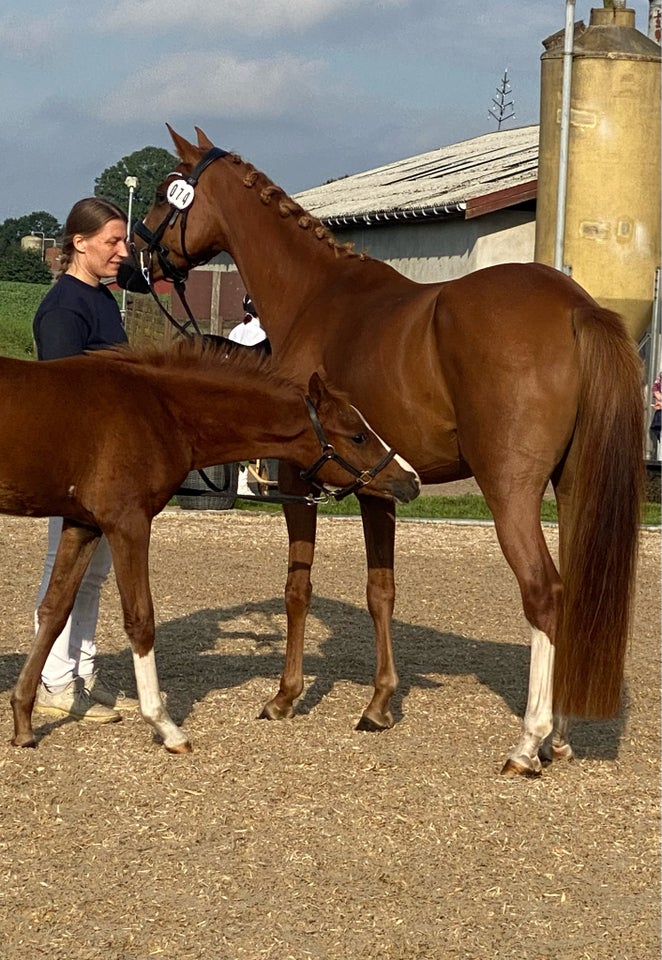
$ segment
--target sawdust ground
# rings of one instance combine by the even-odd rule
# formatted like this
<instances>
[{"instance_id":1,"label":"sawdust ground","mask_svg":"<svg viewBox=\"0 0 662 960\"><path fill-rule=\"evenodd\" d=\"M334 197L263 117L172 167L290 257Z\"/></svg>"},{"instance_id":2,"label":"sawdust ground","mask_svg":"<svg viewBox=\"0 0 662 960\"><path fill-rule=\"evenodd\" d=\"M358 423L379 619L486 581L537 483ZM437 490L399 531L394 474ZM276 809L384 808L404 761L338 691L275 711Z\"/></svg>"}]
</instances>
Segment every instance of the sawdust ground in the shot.
<instances>
[{"instance_id":1,"label":"sawdust ground","mask_svg":"<svg viewBox=\"0 0 662 960\"><path fill-rule=\"evenodd\" d=\"M514 580L500 553L492 527L420 522L399 524L397 548L398 595L394 631L401 686L394 702L397 725L381 736L353 731L369 695L374 660L370 620L365 610L365 564L359 521L321 520L305 661L306 689L295 720L278 724L254 719L275 690L283 658L286 534L281 516L172 510L155 520L151 563L160 675L171 712L191 736L193 755L169 757L138 716L104 727L36 718L37 750L12 749L10 692L30 641L30 623L45 541L45 521L0 517L2 631L0 639L0 952L1 960L142 960L151 956L174 960L297 960L526 958L532 960L650 960L660 956L659 727L660 531L643 533L635 637L628 660L624 712L616 721L578 724L574 737L578 760L549 767L539 781L503 780L497 771L518 734L526 693L528 661L527 636ZM105 589L99 631L100 664L106 676L135 691L114 582Z\"/></svg>"}]
</instances>

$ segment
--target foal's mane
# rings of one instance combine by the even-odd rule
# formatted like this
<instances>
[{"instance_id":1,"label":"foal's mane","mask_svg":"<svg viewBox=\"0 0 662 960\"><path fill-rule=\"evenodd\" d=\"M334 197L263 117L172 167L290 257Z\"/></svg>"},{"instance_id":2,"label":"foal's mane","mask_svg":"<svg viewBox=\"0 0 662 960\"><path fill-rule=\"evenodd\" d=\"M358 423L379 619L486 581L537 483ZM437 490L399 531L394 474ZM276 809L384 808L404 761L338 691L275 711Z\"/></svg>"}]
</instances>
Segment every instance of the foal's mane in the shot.
<instances>
[{"instance_id":1,"label":"foal's mane","mask_svg":"<svg viewBox=\"0 0 662 960\"><path fill-rule=\"evenodd\" d=\"M166 346L144 345L137 346L119 345L105 349L89 352L88 357L102 361L109 361L147 370L151 369L176 374L188 375L195 374L216 376L224 370L249 374L277 380L282 379L275 373L270 355L264 350L246 347L223 338L209 339L202 337L193 337L185 339L179 339Z\"/></svg>"}]
</instances>

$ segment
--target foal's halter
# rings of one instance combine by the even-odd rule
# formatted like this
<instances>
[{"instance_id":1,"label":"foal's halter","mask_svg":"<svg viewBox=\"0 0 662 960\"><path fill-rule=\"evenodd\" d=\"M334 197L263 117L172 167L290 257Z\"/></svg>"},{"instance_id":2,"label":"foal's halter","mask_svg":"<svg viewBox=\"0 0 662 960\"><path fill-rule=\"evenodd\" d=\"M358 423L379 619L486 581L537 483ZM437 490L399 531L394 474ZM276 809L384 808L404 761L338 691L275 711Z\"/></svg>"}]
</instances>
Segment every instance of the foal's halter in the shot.
<instances>
[{"instance_id":1,"label":"foal's halter","mask_svg":"<svg viewBox=\"0 0 662 960\"><path fill-rule=\"evenodd\" d=\"M305 396L305 400L310 418L314 429L322 448L322 454L315 463L300 474L301 479L324 491L324 486L317 478L318 472L327 461L334 461L354 477L354 482L332 493L336 501L340 501L367 484L388 465L395 455L395 450L391 448L386 453L370 470L359 470L342 457L328 441L316 411L309 397Z\"/></svg>"},{"instance_id":2,"label":"foal's halter","mask_svg":"<svg viewBox=\"0 0 662 960\"><path fill-rule=\"evenodd\" d=\"M198 325L185 299L185 284L189 271L195 264L186 250L185 237L187 218L192 201L183 208L170 201L167 214L157 228L152 231L142 222L136 223L132 232L147 244L143 250L137 252L132 239L130 246L131 255L137 268L139 278L135 292L151 293L159 307L181 334L191 337L187 327L192 326L196 334L202 335ZM338 502L370 483L394 458L395 452L392 448L369 470L360 470L343 458L328 441L311 400L306 396L305 401L312 424L322 449L320 457L307 469L301 472L301 479L319 490L323 496L298 497L280 494L276 497L261 497L256 499L277 502L302 502L314 503L328 499L331 494ZM150 266L153 255L157 258L164 278L171 280L189 318L188 324L180 324L163 305L156 294L151 278ZM318 479L319 472L327 461L334 461L355 478L353 482L329 494L323 482ZM187 178L180 176L180 180L193 189L205 169L218 159L228 155L228 151L213 146L193 168ZM182 255L186 262L186 268L179 268L169 258L170 249L161 242L166 230L174 225L180 219L180 243Z\"/></svg>"},{"instance_id":3,"label":"foal's halter","mask_svg":"<svg viewBox=\"0 0 662 960\"><path fill-rule=\"evenodd\" d=\"M290 503L305 503L311 506L321 502L328 502L331 496L338 502L369 483L381 472L395 456L395 450L389 449L381 460L369 470L360 470L343 458L328 441L312 401L306 395L305 402L311 422L321 446L321 455L310 467L300 472L300 478L320 492L316 495L312 493L304 496L278 493L271 495L250 496L234 495L239 499L285 504ZM322 480L318 479L319 472L327 461L334 461L355 478L353 482L339 489L329 491ZM207 489L181 488L177 494L189 496L227 495L228 491L216 486L204 470L197 470Z\"/></svg>"}]
</instances>

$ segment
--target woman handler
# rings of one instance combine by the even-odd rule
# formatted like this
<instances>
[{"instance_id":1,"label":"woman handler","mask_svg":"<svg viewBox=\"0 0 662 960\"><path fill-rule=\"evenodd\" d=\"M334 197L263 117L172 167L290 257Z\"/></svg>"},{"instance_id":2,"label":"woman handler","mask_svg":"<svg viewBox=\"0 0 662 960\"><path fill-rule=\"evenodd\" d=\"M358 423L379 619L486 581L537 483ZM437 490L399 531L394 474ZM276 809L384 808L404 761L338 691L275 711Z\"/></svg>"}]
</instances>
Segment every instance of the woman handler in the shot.
<instances>
[{"instance_id":1,"label":"woman handler","mask_svg":"<svg viewBox=\"0 0 662 960\"><path fill-rule=\"evenodd\" d=\"M127 341L117 301L101 280L116 277L121 260L128 255L126 244L127 222L122 210L105 199L92 197L78 201L73 207L65 223L59 276L39 306L33 322L33 331L39 361L45 361L68 357ZM117 709L135 709L138 703L106 685L98 676L95 663L96 652L95 635L99 609L100 590L111 568L110 548L106 538L102 537L90 562L65 628L56 640L43 669L36 704L38 711L101 723L112 722L122 719ZM48 524L48 545L42 581L36 598L35 629L38 623L38 608L47 590L62 529L62 517L51 517Z\"/></svg>"}]
</instances>

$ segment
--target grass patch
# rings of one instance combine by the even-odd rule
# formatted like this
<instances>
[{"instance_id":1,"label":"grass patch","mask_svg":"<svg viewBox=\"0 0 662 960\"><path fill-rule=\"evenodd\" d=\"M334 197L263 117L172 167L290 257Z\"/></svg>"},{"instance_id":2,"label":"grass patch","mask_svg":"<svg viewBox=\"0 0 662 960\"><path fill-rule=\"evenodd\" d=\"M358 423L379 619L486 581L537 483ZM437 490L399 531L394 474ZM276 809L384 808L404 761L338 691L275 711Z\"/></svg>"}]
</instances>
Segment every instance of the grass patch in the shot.
<instances>
[{"instance_id":1,"label":"grass patch","mask_svg":"<svg viewBox=\"0 0 662 960\"><path fill-rule=\"evenodd\" d=\"M397 506L397 518L477 520L492 520L492 515L482 495L468 494L457 496L420 496L409 504ZM360 510L357 498L352 495L341 502L332 501L320 504L318 508L319 514L323 516L360 516ZM274 513L281 511L280 505L242 500L236 500L236 509ZM646 503L642 523L646 526L661 525L661 508L659 503ZM556 501L545 499L542 504L541 513L541 521L555 523L558 519Z\"/></svg>"},{"instance_id":2,"label":"grass patch","mask_svg":"<svg viewBox=\"0 0 662 960\"><path fill-rule=\"evenodd\" d=\"M0 355L21 359L36 359L32 333L32 323L34 315L43 297L49 289L51 285L18 282L0 281Z\"/></svg>"}]
</instances>

